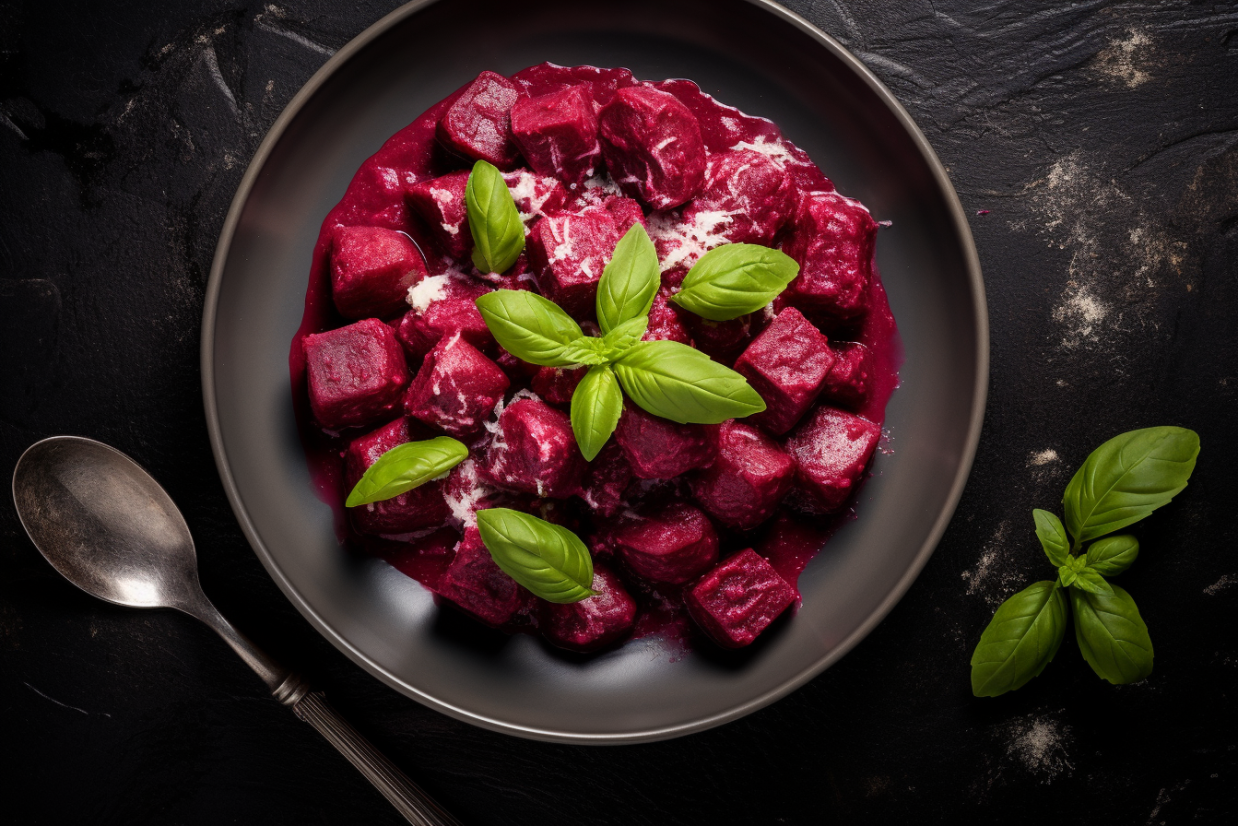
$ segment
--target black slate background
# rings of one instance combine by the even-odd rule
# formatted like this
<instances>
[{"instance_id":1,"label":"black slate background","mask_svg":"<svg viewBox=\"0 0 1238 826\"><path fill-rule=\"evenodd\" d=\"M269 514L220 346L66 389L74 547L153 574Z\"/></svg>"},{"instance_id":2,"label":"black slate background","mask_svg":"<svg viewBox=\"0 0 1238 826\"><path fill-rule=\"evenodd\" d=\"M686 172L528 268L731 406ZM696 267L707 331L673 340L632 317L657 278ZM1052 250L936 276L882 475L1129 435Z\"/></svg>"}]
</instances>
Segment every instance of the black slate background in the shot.
<instances>
[{"instance_id":1,"label":"black slate background","mask_svg":"<svg viewBox=\"0 0 1238 826\"><path fill-rule=\"evenodd\" d=\"M235 525L210 456L199 387L198 332L206 275L226 209L250 156L281 108L328 55L395 6L395 2L77 2L0 2L0 470L7 475L24 446L45 435L73 432L109 441L151 468L182 507L199 545L204 585L225 613L270 649L303 666L350 719L469 824L590 824L1045 823L1231 823L1238 814L1238 716L1235 712L1238 449L1231 435L1238 391L1238 3L1168 2L858 2L799 0L787 3L856 52L909 108L948 167L971 220L989 289L993 364L987 419L973 473L952 525L919 580L882 625L845 660L787 699L731 725L672 742L602 749L529 742L483 731L427 710L368 677L312 630L270 581ZM309 729L271 701L230 651L186 617L114 609L75 591L45 565L7 505L0 506L0 821L21 824L400 823L381 798ZM1200 432L1204 449L1190 489L1138 529L1146 551L1121 583L1137 598L1156 644L1156 671L1145 683L1116 689L1095 678L1069 639L1048 671L1017 694L981 701L969 695L967 656L997 602L1048 572L1031 532L1030 508L1053 507L1075 466L1101 441L1128 428L1179 423Z\"/></svg>"}]
</instances>

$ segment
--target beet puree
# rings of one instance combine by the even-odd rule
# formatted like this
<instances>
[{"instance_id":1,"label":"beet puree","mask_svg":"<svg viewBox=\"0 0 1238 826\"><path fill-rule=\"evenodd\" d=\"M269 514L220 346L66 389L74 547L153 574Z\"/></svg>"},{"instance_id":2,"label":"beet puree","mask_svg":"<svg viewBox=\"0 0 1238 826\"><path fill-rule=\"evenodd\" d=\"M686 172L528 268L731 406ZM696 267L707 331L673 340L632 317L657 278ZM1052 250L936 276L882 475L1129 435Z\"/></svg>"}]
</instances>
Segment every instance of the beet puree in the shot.
<instances>
[{"instance_id":1,"label":"beet puree","mask_svg":"<svg viewBox=\"0 0 1238 826\"><path fill-rule=\"evenodd\" d=\"M507 78L484 72L395 134L356 173L345 195L323 222L313 258L302 323L292 343L289 364L297 422L317 495L334 509L337 536L349 549L379 557L482 622L510 631L538 629L555 645L583 652L654 633L683 642L709 639L725 647L747 644L798 597L797 578L849 509L899 375L897 328L871 257L877 224L862 205L836 193L829 179L771 123L716 102L688 80L640 83L626 70L541 64ZM619 431L587 467L565 427L575 371L528 366L495 345L470 302L493 287L539 290L561 303L590 331L597 278L618 238L636 221L646 226L660 256L663 280L646 337L690 343L744 372L770 404L769 414L720 427L678 426L629 408ZM472 528L478 507L515 507L569 528L585 539L598 562L595 586L606 594L572 606L549 606L521 589L492 564ZM730 241L777 246L798 259L803 276L762 312L715 325L666 301L701 254ZM472 456L445 479L358 516L342 508L349 484L382 447L444 431L466 440ZM499 164L526 223L527 251L507 273L478 273L467 256L471 244L462 206L463 185L475 156ZM375 356L349 352L344 373L312 346L319 385L307 385L306 338L356 324L382 345ZM369 373L371 357L382 371L398 350L409 368L385 383ZM457 349L466 355L468 388L454 368L435 371ZM397 418L406 375L413 378L405 403L425 427ZM375 254L340 242L373 236L387 244ZM434 499L429 526L408 509L425 497ZM399 264L404 237L413 242L425 260ZM392 297L411 286L403 305Z\"/></svg>"}]
</instances>

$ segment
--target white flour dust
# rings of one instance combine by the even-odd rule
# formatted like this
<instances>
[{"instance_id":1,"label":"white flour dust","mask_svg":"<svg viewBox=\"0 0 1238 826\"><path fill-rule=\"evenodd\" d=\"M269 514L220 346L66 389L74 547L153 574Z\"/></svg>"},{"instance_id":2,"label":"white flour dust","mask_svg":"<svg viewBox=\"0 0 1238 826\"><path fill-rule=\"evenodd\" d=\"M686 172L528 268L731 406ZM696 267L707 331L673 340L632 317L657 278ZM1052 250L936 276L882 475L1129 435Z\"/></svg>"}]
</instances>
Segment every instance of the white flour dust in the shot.
<instances>
[{"instance_id":1,"label":"white flour dust","mask_svg":"<svg viewBox=\"0 0 1238 826\"><path fill-rule=\"evenodd\" d=\"M1112 85L1123 86L1128 89L1135 89L1152 79L1150 72L1154 56L1152 39L1145 33L1137 30L1130 30L1125 38L1114 39L1096 55L1094 69L1103 79Z\"/></svg>"},{"instance_id":2,"label":"white flour dust","mask_svg":"<svg viewBox=\"0 0 1238 826\"><path fill-rule=\"evenodd\" d=\"M1238 579L1234 578L1229 575L1223 575L1221 578L1211 585L1203 589L1203 593L1210 596L1214 596L1224 590L1238 583Z\"/></svg>"},{"instance_id":3,"label":"white flour dust","mask_svg":"<svg viewBox=\"0 0 1238 826\"><path fill-rule=\"evenodd\" d=\"M966 594L971 595L981 595L991 605L997 605L1012 593L1026 577L1021 566L1016 563L1006 546L1010 528L1010 520L1003 520L983 549L979 559L974 567L961 573L961 578L967 583Z\"/></svg>"},{"instance_id":4,"label":"white flour dust","mask_svg":"<svg viewBox=\"0 0 1238 826\"><path fill-rule=\"evenodd\" d=\"M1010 760L1048 784L1059 775L1074 770L1074 764L1070 761L1067 748L1071 741L1070 734L1071 729L1049 715L1028 716L1014 720L1004 726L1001 735L1005 743L1005 754Z\"/></svg>"}]
</instances>

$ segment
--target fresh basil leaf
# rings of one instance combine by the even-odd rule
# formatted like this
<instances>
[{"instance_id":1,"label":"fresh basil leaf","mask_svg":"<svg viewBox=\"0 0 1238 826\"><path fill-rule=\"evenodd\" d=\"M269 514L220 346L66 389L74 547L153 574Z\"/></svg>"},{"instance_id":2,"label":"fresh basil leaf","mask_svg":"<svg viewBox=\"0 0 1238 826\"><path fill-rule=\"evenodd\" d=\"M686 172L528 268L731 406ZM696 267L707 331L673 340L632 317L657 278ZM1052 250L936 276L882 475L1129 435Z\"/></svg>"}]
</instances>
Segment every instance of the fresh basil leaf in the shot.
<instances>
[{"instance_id":1,"label":"fresh basil leaf","mask_svg":"<svg viewBox=\"0 0 1238 826\"><path fill-rule=\"evenodd\" d=\"M1090 593L1107 595L1112 593L1112 587L1092 566L1086 564L1077 571L1072 586L1085 591ZM1086 562L1086 553L1083 558Z\"/></svg>"},{"instance_id":2,"label":"fresh basil leaf","mask_svg":"<svg viewBox=\"0 0 1238 826\"><path fill-rule=\"evenodd\" d=\"M575 364L593 365L604 364L609 361L609 349L601 338L586 336L582 337L570 343L564 349L562 357L572 359Z\"/></svg>"},{"instance_id":3,"label":"fresh basil leaf","mask_svg":"<svg viewBox=\"0 0 1238 826\"><path fill-rule=\"evenodd\" d=\"M1100 677L1115 685L1134 683L1144 679L1153 671L1153 647L1146 627L1133 600L1127 592L1120 587L1111 585L1111 594L1096 594L1076 589L1071 591L1071 600L1074 610L1077 642L1084 658Z\"/></svg>"},{"instance_id":4,"label":"fresh basil leaf","mask_svg":"<svg viewBox=\"0 0 1238 826\"><path fill-rule=\"evenodd\" d=\"M1087 542L1141 520L1158 508L1166 504L1185 487L1194 468L1200 447L1198 435L1193 431L1176 427L1156 427L1124 433L1104 443L1089 456L1068 484L1063 498L1067 527L1077 543Z\"/></svg>"},{"instance_id":5,"label":"fresh basil leaf","mask_svg":"<svg viewBox=\"0 0 1238 826\"><path fill-rule=\"evenodd\" d=\"M1063 639L1067 620L1068 606L1065 595L1056 582L1042 581L1034 584L1007 599L997 610L989 625L984 631L971 659L971 679L974 696L997 696L1019 688L1041 673L1057 652Z\"/></svg>"},{"instance_id":6,"label":"fresh basil leaf","mask_svg":"<svg viewBox=\"0 0 1238 826\"><path fill-rule=\"evenodd\" d=\"M602 337L608 357L612 360L619 358L640 340L648 329L649 316L641 316L627 321L615 327Z\"/></svg>"},{"instance_id":7,"label":"fresh basil leaf","mask_svg":"<svg viewBox=\"0 0 1238 826\"><path fill-rule=\"evenodd\" d=\"M596 594L590 587L593 580L593 564L588 550L582 541L568 529L522 512L504 508L492 508L477 511L477 527L484 543L497 565L517 582L542 599L560 604L577 602Z\"/></svg>"},{"instance_id":8,"label":"fresh basil leaf","mask_svg":"<svg viewBox=\"0 0 1238 826\"><path fill-rule=\"evenodd\" d=\"M579 448L587 461L592 461L597 455L615 430L623 409L623 398L618 382L610 365L592 366L572 393L570 413L572 427Z\"/></svg>"},{"instance_id":9,"label":"fresh basil leaf","mask_svg":"<svg viewBox=\"0 0 1238 826\"><path fill-rule=\"evenodd\" d=\"M1090 567L1104 576L1112 576L1122 573L1135 561L1139 552L1139 542L1134 536L1127 534L1108 536L1098 540L1089 547L1086 555Z\"/></svg>"},{"instance_id":10,"label":"fresh basil leaf","mask_svg":"<svg viewBox=\"0 0 1238 826\"><path fill-rule=\"evenodd\" d=\"M635 345L613 364L616 375L629 398L648 413L680 423L714 424L733 418L742 418L767 409L764 401L740 374L713 361L702 352L679 342L659 340L641 342Z\"/></svg>"},{"instance_id":11,"label":"fresh basil leaf","mask_svg":"<svg viewBox=\"0 0 1238 826\"><path fill-rule=\"evenodd\" d=\"M499 170L484 160L477 160L466 183L465 198L469 229L474 243L472 258L474 265L484 273L502 273L514 264L525 244L524 226L512 196Z\"/></svg>"},{"instance_id":12,"label":"fresh basil leaf","mask_svg":"<svg viewBox=\"0 0 1238 826\"><path fill-rule=\"evenodd\" d=\"M453 438L443 436L421 441L410 442L398 445L382 454L364 473L346 499L346 507L355 507L393 498L441 475L452 469L469 455L466 446Z\"/></svg>"},{"instance_id":13,"label":"fresh basil leaf","mask_svg":"<svg viewBox=\"0 0 1238 826\"><path fill-rule=\"evenodd\" d=\"M757 245L736 243L723 245L704 254L690 270L679 290L671 299L691 312L713 321L727 321L756 311L768 305L799 273L799 265L792 258L781 251Z\"/></svg>"},{"instance_id":14,"label":"fresh basil leaf","mask_svg":"<svg viewBox=\"0 0 1238 826\"><path fill-rule=\"evenodd\" d=\"M1051 512L1039 509L1034 509L1035 532L1049 560L1056 566L1063 566L1070 556L1070 541L1065 529L1058 517Z\"/></svg>"},{"instance_id":15,"label":"fresh basil leaf","mask_svg":"<svg viewBox=\"0 0 1238 826\"><path fill-rule=\"evenodd\" d=\"M548 299L530 291L499 289L476 298L476 304L487 326L499 344L517 358L537 365L559 367L582 363L573 357L581 355L575 350L569 351L569 346L585 337L581 328L568 314Z\"/></svg>"},{"instance_id":16,"label":"fresh basil leaf","mask_svg":"<svg viewBox=\"0 0 1238 826\"><path fill-rule=\"evenodd\" d=\"M596 305L598 322L603 332L608 333L625 322L647 315L660 285L660 266L655 248L644 227L638 223L632 226L619 241L608 264L604 268L599 284Z\"/></svg>"},{"instance_id":17,"label":"fresh basil leaf","mask_svg":"<svg viewBox=\"0 0 1238 826\"><path fill-rule=\"evenodd\" d=\"M1068 564L1058 567L1059 581L1062 587L1068 587L1074 583L1078 575L1078 571Z\"/></svg>"}]
</instances>

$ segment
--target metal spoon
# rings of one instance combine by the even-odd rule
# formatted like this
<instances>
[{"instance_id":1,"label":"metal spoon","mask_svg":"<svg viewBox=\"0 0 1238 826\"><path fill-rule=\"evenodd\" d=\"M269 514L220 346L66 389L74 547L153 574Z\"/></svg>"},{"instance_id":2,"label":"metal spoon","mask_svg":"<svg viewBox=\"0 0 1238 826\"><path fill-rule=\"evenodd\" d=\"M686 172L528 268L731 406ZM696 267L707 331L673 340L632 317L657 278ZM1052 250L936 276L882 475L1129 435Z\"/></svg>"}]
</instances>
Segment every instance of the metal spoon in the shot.
<instances>
[{"instance_id":1,"label":"metal spoon","mask_svg":"<svg viewBox=\"0 0 1238 826\"><path fill-rule=\"evenodd\" d=\"M60 574L89 594L119 605L141 608L174 608L202 621L215 630L265 683L275 697L324 736L415 826L461 826L355 730L295 673L278 664L229 623L204 594L199 583L194 545L185 520L169 496L149 474L126 455L97 441L62 435L42 440L29 447L18 461L13 478L13 494L19 517L35 546Z\"/></svg>"}]
</instances>

